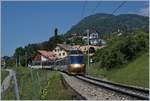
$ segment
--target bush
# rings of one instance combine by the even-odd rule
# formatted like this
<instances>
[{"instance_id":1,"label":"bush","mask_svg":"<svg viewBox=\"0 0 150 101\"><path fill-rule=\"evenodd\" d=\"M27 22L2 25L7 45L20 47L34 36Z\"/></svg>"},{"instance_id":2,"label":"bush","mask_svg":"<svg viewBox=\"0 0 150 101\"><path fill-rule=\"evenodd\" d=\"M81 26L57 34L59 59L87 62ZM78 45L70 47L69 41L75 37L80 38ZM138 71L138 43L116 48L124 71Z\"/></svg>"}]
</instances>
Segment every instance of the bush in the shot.
<instances>
[{"instance_id":1,"label":"bush","mask_svg":"<svg viewBox=\"0 0 150 101\"><path fill-rule=\"evenodd\" d=\"M97 50L95 54L96 58L95 56L95 61L100 63L100 66L98 67L109 68L117 67L119 66L134 58L140 53L143 51L148 51L148 34L146 33L141 33L141 32L136 34L124 35L122 36L112 40L110 44L106 47L102 49Z\"/></svg>"}]
</instances>

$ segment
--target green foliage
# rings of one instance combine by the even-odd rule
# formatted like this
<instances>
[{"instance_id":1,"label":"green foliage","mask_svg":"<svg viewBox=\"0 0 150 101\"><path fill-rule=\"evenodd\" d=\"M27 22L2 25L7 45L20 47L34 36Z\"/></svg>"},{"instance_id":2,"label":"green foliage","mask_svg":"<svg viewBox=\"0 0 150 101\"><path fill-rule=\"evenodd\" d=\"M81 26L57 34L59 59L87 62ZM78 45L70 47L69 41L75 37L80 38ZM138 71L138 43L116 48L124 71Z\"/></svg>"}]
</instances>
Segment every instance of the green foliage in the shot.
<instances>
[{"instance_id":1,"label":"green foliage","mask_svg":"<svg viewBox=\"0 0 150 101\"><path fill-rule=\"evenodd\" d=\"M15 62L16 62L14 58L12 57L4 56L3 58L5 61L5 67L11 67L15 66Z\"/></svg>"},{"instance_id":2,"label":"green foliage","mask_svg":"<svg viewBox=\"0 0 150 101\"><path fill-rule=\"evenodd\" d=\"M86 44L85 40L84 40L81 38L75 38L71 40L68 40L67 38L66 43L68 44L81 45L85 45Z\"/></svg>"},{"instance_id":3,"label":"green foliage","mask_svg":"<svg viewBox=\"0 0 150 101\"><path fill-rule=\"evenodd\" d=\"M146 33L135 33L137 34L128 35L124 35L119 37L112 40L109 45L108 45L104 48L96 51L95 56L96 56L95 59L96 62L99 62L100 66L98 67L109 68L117 67L119 66L134 58L140 53L143 51L148 51L148 34Z\"/></svg>"},{"instance_id":4,"label":"green foliage","mask_svg":"<svg viewBox=\"0 0 150 101\"><path fill-rule=\"evenodd\" d=\"M64 37L62 36L58 36L56 37L52 37L49 39L47 45L48 43L48 46L49 50L53 50L56 46L58 44L60 44L64 42Z\"/></svg>"},{"instance_id":5,"label":"green foliage","mask_svg":"<svg viewBox=\"0 0 150 101\"><path fill-rule=\"evenodd\" d=\"M109 14L103 14L99 13L97 14L91 15L86 17L80 21L77 25L72 26L72 27L67 33L68 35L73 33L84 34L85 34L85 31L87 28L91 30L95 30L101 34L106 34L106 33L110 34L118 31L119 28L121 30L119 31L126 33L128 31L135 30L133 29L144 28L147 32L149 28L148 27L148 19L150 18L142 16L133 14L122 14L117 16Z\"/></svg>"},{"instance_id":6,"label":"green foliage","mask_svg":"<svg viewBox=\"0 0 150 101\"><path fill-rule=\"evenodd\" d=\"M17 63L19 63L19 59L20 61L21 66L26 66L27 62L28 62L27 60L32 58L33 57L37 54L37 50L53 50L55 46L59 43L63 43L64 41L64 37L61 35L62 36L52 37L47 41L41 42L43 43L35 44L29 44L23 48L24 47L20 47L16 48L14 55L14 58L17 59Z\"/></svg>"},{"instance_id":7,"label":"green foliage","mask_svg":"<svg viewBox=\"0 0 150 101\"><path fill-rule=\"evenodd\" d=\"M5 70L1 69L1 85L6 76L8 76L9 72Z\"/></svg>"},{"instance_id":8,"label":"green foliage","mask_svg":"<svg viewBox=\"0 0 150 101\"><path fill-rule=\"evenodd\" d=\"M75 96L75 93L70 91L71 90L66 89L62 83L60 75L58 72L51 71L47 70L39 69L33 69L25 67L16 67L12 69L16 71L17 83L18 81L19 91L20 99L23 100L35 100L39 99L44 100L42 99L49 100L60 100L58 99L65 100L70 100L74 99L71 97ZM5 99L14 99L15 101L15 98L13 98L10 96L6 94ZM14 93L14 90L12 90L11 93ZM9 91L8 94L10 93Z\"/></svg>"},{"instance_id":9,"label":"green foliage","mask_svg":"<svg viewBox=\"0 0 150 101\"><path fill-rule=\"evenodd\" d=\"M146 87L148 88L149 86L149 59L148 52L142 52L140 55L135 58L136 59L131 60L125 64L121 65L121 67L119 68L112 68L108 70L105 68L99 68L99 63L96 63L90 66L92 67L88 68L87 69L87 73L92 76L101 78L111 80L111 81L125 84L137 86Z\"/></svg>"}]
</instances>

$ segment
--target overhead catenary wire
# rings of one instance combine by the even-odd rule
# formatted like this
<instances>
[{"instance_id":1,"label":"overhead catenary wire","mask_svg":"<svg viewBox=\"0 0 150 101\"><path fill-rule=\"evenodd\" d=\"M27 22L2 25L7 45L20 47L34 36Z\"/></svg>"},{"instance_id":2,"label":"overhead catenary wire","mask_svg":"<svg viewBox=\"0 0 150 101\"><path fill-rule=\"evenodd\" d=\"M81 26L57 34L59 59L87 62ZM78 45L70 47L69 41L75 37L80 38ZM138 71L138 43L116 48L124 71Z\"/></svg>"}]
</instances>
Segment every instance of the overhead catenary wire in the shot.
<instances>
[{"instance_id":1,"label":"overhead catenary wire","mask_svg":"<svg viewBox=\"0 0 150 101\"><path fill-rule=\"evenodd\" d=\"M116 12L119 10L117 9L119 9L128 1L123 1L120 5L115 8L111 13L109 17L108 15L104 20L104 22L103 20L104 24L107 19L108 18ZM94 28L91 29L96 30L94 31L99 32ZM97 6L96 8L98 8ZM97 5L98 5L98 4L97 3ZM95 8L95 10L96 10L96 9Z\"/></svg>"},{"instance_id":2,"label":"overhead catenary wire","mask_svg":"<svg viewBox=\"0 0 150 101\"><path fill-rule=\"evenodd\" d=\"M95 7L91 12L92 13L94 13L100 5L101 3L99 0L97 4Z\"/></svg>"},{"instance_id":3,"label":"overhead catenary wire","mask_svg":"<svg viewBox=\"0 0 150 101\"><path fill-rule=\"evenodd\" d=\"M108 18L116 12L119 10L117 9L119 9L128 1L123 1L120 5L115 8L111 13L109 17L108 15L104 20L103 22L105 22L107 19ZM86 8L87 1L84 1L83 8L81 14L81 19L83 19L85 11L85 6ZM99 0L97 4L95 7L92 11L91 13L94 13L101 4L101 2ZM99 32L94 28L92 27L91 29L97 31L95 32Z\"/></svg>"},{"instance_id":4,"label":"overhead catenary wire","mask_svg":"<svg viewBox=\"0 0 150 101\"><path fill-rule=\"evenodd\" d=\"M83 7L81 13L81 20L84 16L84 14L87 1L84 1Z\"/></svg>"},{"instance_id":5,"label":"overhead catenary wire","mask_svg":"<svg viewBox=\"0 0 150 101\"><path fill-rule=\"evenodd\" d=\"M114 10L113 11L111 14L113 14L124 5L127 1L124 1Z\"/></svg>"}]
</instances>

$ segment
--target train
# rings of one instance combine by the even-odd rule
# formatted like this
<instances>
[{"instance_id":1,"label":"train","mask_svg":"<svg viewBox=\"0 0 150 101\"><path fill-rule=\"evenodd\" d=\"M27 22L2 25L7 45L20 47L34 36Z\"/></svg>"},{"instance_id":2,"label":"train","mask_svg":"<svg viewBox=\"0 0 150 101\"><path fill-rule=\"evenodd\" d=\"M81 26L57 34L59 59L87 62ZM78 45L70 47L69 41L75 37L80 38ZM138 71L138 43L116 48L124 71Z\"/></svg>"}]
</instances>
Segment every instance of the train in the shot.
<instances>
[{"instance_id":1,"label":"train","mask_svg":"<svg viewBox=\"0 0 150 101\"><path fill-rule=\"evenodd\" d=\"M78 74L83 75L84 75L86 70L86 66L84 62L84 57L82 51L78 50L70 50L68 57L68 66L67 64L68 69L68 73L74 75Z\"/></svg>"},{"instance_id":2,"label":"train","mask_svg":"<svg viewBox=\"0 0 150 101\"><path fill-rule=\"evenodd\" d=\"M71 75L84 75L86 71L86 66L84 62L84 57L82 51L78 50L71 50L68 52L68 56L65 58L58 60L56 60L54 65L53 66L53 70L61 71L67 73Z\"/></svg>"}]
</instances>

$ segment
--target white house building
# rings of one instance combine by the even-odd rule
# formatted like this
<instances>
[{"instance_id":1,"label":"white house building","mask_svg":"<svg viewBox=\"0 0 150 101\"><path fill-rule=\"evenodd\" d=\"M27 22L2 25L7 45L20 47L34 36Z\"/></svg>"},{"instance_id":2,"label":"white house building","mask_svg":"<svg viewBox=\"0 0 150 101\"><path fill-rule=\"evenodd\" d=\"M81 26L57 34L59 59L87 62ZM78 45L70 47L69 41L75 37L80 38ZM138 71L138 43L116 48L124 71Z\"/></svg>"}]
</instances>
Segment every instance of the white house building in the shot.
<instances>
[{"instance_id":1,"label":"white house building","mask_svg":"<svg viewBox=\"0 0 150 101\"><path fill-rule=\"evenodd\" d=\"M69 54L67 53L70 48L71 50L71 46L70 46L66 44L57 44L57 45L53 51L52 51L56 56L58 59L61 59L67 56Z\"/></svg>"}]
</instances>

